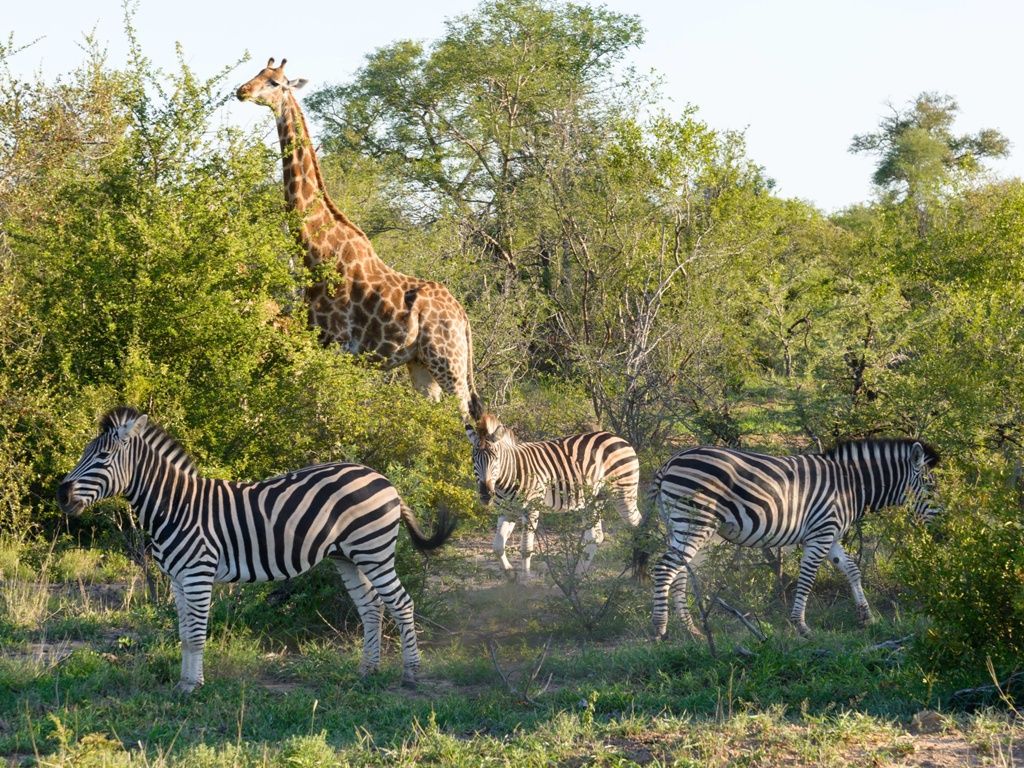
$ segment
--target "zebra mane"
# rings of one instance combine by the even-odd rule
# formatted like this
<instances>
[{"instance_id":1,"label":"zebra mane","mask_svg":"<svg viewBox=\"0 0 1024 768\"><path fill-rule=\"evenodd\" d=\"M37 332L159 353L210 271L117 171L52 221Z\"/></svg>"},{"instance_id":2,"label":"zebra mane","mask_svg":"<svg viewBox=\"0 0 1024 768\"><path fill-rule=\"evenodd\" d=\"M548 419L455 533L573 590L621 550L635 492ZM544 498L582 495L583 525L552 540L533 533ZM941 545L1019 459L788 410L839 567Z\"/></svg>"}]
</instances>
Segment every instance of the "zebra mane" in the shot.
<instances>
[{"instance_id":1,"label":"zebra mane","mask_svg":"<svg viewBox=\"0 0 1024 768\"><path fill-rule=\"evenodd\" d=\"M191 456L177 440L152 420L147 420L143 433L147 442L158 448L159 454L171 461L179 470L192 474L198 474L198 469ZM110 410L100 421L100 431L104 432L118 427L142 416L141 412L135 408L128 406L119 406Z\"/></svg>"},{"instance_id":2,"label":"zebra mane","mask_svg":"<svg viewBox=\"0 0 1024 768\"><path fill-rule=\"evenodd\" d=\"M909 438L869 438L867 439L842 441L822 453L822 455L835 458L841 458L845 449L852 446L863 447L910 446L916 443L921 445L924 451L926 463L933 467L937 466L940 462L941 456L935 447L921 440Z\"/></svg>"}]
</instances>

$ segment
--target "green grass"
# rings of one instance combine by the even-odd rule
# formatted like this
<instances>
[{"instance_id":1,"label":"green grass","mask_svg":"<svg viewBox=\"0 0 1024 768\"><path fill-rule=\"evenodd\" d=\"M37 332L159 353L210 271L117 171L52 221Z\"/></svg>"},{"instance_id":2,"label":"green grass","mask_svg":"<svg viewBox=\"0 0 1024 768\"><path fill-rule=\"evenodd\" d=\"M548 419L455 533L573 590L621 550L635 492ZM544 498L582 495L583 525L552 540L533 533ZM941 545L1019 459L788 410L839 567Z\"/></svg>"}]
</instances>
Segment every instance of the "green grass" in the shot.
<instances>
[{"instance_id":1,"label":"green grass","mask_svg":"<svg viewBox=\"0 0 1024 768\"><path fill-rule=\"evenodd\" d=\"M386 647L383 672L365 681L356 676L362 635L357 631L337 634L326 626L299 634L261 631L258 616L235 609L247 592L220 588L206 658L207 684L187 699L173 694L181 655L170 604L117 606L90 599L88 591L65 590L52 595L41 623L34 628L7 622L0 627L0 754L48 765L232 765L279 766L367 764L630 765L887 765L903 760L916 749L907 727L920 709L939 709L951 690L980 680L924 673L907 654L869 649L873 643L919 630L918 620L888 616L866 630L856 629L848 598L830 602L819 592L809 615L818 631L810 641L797 638L785 623L781 606L766 616L771 636L760 644L727 615L717 615L712 624L719 654L713 658L706 643L685 638L674 623L667 643L646 641L647 587L628 587L624 608L594 640L584 640L550 588L486 582L444 595L445 612L424 623L422 683L412 694L399 687L400 661L394 639ZM948 716L946 738L999 766L1024 739L1022 730L997 713ZM549 636L552 648L526 698L507 689L490 659L485 642L492 640L507 678L520 688ZM739 644L754 651L752 658L736 654Z\"/></svg>"}]
</instances>

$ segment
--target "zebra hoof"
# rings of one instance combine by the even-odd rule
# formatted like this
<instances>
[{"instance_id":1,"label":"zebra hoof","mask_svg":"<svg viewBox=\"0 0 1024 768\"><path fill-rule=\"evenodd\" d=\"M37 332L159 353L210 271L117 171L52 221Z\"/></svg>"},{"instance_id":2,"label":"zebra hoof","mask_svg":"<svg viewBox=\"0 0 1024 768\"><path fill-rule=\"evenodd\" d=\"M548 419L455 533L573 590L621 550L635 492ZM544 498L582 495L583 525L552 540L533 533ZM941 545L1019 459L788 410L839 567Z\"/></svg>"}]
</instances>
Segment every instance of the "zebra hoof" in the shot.
<instances>
[{"instance_id":1,"label":"zebra hoof","mask_svg":"<svg viewBox=\"0 0 1024 768\"><path fill-rule=\"evenodd\" d=\"M703 641L705 637L704 633L699 629L694 626L688 628L689 634L694 640Z\"/></svg>"},{"instance_id":2,"label":"zebra hoof","mask_svg":"<svg viewBox=\"0 0 1024 768\"><path fill-rule=\"evenodd\" d=\"M517 580L516 575L516 571L510 568L508 569L504 569L504 574L508 583L515 583Z\"/></svg>"},{"instance_id":3,"label":"zebra hoof","mask_svg":"<svg viewBox=\"0 0 1024 768\"><path fill-rule=\"evenodd\" d=\"M812 636L812 631L806 623L801 622L796 624L796 628L797 632L800 636L804 638L808 638Z\"/></svg>"},{"instance_id":4,"label":"zebra hoof","mask_svg":"<svg viewBox=\"0 0 1024 768\"><path fill-rule=\"evenodd\" d=\"M379 664L361 663L358 669L358 673L361 678L366 678L378 672L379 670Z\"/></svg>"},{"instance_id":5,"label":"zebra hoof","mask_svg":"<svg viewBox=\"0 0 1024 768\"><path fill-rule=\"evenodd\" d=\"M416 678L415 674L408 674L404 675L401 683L401 687L408 690L416 690L418 687L418 682Z\"/></svg>"},{"instance_id":6,"label":"zebra hoof","mask_svg":"<svg viewBox=\"0 0 1024 768\"><path fill-rule=\"evenodd\" d=\"M174 687L174 693L179 696L186 697L195 691L198 687L202 685L202 682L195 682L183 680L180 680Z\"/></svg>"},{"instance_id":7,"label":"zebra hoof","mask_svg":"<svg viewBox=\"0 0 1024 768\"><path fill-rule=\"evenodd\" d=\"M874 619L868 607L866 606L858 606L857 611L859 623L861 627L868 627L874 623Z\"/></svg>"}]
</instances>

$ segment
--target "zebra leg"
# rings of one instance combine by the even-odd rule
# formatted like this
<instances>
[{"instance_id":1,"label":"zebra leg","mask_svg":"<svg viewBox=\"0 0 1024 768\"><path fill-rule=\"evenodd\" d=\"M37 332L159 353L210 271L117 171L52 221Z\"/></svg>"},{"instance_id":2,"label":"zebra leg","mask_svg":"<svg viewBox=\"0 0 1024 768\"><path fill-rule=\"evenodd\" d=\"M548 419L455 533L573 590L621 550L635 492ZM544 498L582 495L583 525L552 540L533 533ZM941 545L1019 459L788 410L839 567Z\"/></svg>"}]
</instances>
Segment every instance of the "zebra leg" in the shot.
<instances>
[{"instance_id":1,"label":"zebra leg","mask_svg":"<svg viewBox=\"0 0 1024 768\"><path fill-rule=\"evenodd\" d=\"M638 508L638 490L636 485L631 485L612 494L612 496L616 509L623 520L627 522L631 527L635 528L639 526L642 521L642 516Z\"/></svg>"},{"instance_id":2,"label":"zebra leg","mask_svg":"<svg viewBox=\"0 0 1024 768\"><path fill-rule=\"evenodd\" d=\"M531 563L534 550L534 546L536 530L539 520L539 511L529 511L522 519L523 524L522 547L523 571L523 579L524 583L528 583L531 578Z\"/></svg>"},{"instance_id":3,"label":"zebra leg","mask_svg":"<svg viewBox=\"0 0 1024 768\"><path fill-rule=\"evenodd\" d=\"M655 638L664 638L667 630L669 592L675 588L673 599L678 614L688 632L695 637L702 637L687 606L687 579L686 565L691 562L697 551L714 532L714 527L684 521L674 522L670 517L666 519L669 527L669 549L653 568L654 587L652 621Z\"/></svg>"},{"instance_id":4,"label":"zebra leg","mask_svg":"<svg viewBox=\"0 0 1024 768\"><path fill-rule=\"evenodd\" d=\"M659 640L664 639L667 632L668 614L668 595L671 587L680 572L684 570L683 552L670 548L657 562L652 571L654 584L652 621L654 638ZM689 623L693 625L692 616Z\"/></svg>"},{"instance_id":5,"label":"zebra leg","mask_svg":"<svg viewBox=\"0 0 1024 768\"><path fill-rule=\"evenodd\" d=\"M400 582L394 567L393 551L386 561L358 563L356 565L378 594L398 628L402 646L403 668L402 687L415 688L420 661L420 657L414 623L414 602Z\"/></svg>"},{"instance_id":6,"label":"zebra leg","mask_svg":"<svg viewBox=\"0 0 1024 768\"><path fill-rule=\"evenodd\" d=\"M862 626L868 625L871 621L871 615L868 603L862 587L860 570L855 561L846 553L838 538L829 551L829 558L846 577L850 585L857 611L859 621Z\"/></svg>"},{"instance_id":7,"label":"zebra leg","mask_svg":"<svg viewBox=\"0 0 1024 768\"><path fill-rule=\"evenodd\" d=\"M821 539L805 542L800 567L800 572L797 584L794 601L790 616L790 620L794 623L799 634L803 636L809 636L811 631L805 620L806 603L821 563L831 547L835 537L833 532L828 539Z\"/></svg>"},{"instance_id":8,"label":"zebra leg","mask_svg":"<svg viewBox=\"0 0 1024 768\"><path fill-rule=\"evenodd\" d=\"M493 544L493 550L498 556L506 577L510 580L514 579L514 570L512 565L508 559L506 553L506 545L513 532L515 525L515 521L509 520L503 515L498 518L496 534Z\"/></svg>"},{"instance_id":9,"label":"zebra leg","mask_svg":"<svg viewBox=\"0 0 1024 768\"><path fill-rule=\"evenodd\" d=\"M187 576L179 576L171 581L178 617L179 631L182 647L182 662L180 679L175 688L179 692L187 694L204 683L203 658L212 588L212 582L205 576L191 581Z\"/></svg>"},{"instance_id":10,"label":"zebra leg","mask_svg":"<svg viewBox=\"0 0 1024 768\"><path fill-rule=\"evenodd\" d=\"M604 540L605 536L603 530L602 522L598 519L593 526L585 531L582 538L583 548L583 557L577 567L577 572L585 572L589 569L596 554L597 548Z\"/></svg>"},{"instance_id":11,"label":"zebra leg","mask_svg":"<svg viewBox=\"0 0 1024 768\"><path fill-rule=\"evenodd\" d=\"M685 566L680 569L672 583L670 591L676 614L690 634L697 638L703 638L703 633L697 626L688 606L688 593L689 571Z\"/></svg>"},{"instance_id":12,"label":"zebra leg","mask_svg":"<svg viewBox=\"0 0 1024 768\"><path fill-rule=\"evenodd\" d=\"M359 667L359 674L364 677L379 670L381 650L381 630L383 615L383 605L380 597L374 587L356 565L346 558L334 558L333 562L343 581L347 591L357 609L363 626L364 642L362 658Z\"/></svg>"}]
</instances>

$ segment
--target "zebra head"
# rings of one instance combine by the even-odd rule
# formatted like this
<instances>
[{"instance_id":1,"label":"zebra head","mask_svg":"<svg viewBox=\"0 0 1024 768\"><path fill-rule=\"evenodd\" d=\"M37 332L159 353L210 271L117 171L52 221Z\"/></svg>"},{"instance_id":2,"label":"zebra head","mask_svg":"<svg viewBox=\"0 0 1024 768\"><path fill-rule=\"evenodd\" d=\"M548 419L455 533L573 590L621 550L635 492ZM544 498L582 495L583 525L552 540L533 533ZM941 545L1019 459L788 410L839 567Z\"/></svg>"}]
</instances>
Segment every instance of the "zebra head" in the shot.
<instances>
[{"instance_id":1,"label":"zebra head","mask_svg":"<svg viewBox=\"0 0 1024 768\"><path fill-rule=\"evenodd\" d=\"M147 423L147 416L129 408L117 408L106 414L101 423L101 433L87 445L79 462L58 486L57 499L65 514L76 516L89 506L103 499L118 495L127 488L133 468L131 453L128 449L130 442L143 431Z\"/></svg>"},{"instance_id":2,"label":"zebra head","mask_svg":"<svg viewBox=\"0 0 1024 768\"><path fill-rule=\"evenodd\" d=\"M483 504L489 505L493 498L500 465L500 453L503 447L508 445L512 439L512 435L493 414L485 413L474 428L470 425L466 425L467 436L471 442L474 471L477 479L479 496Z\"/></svg>"},{"instance_id":3,"label":"zebra head","mask_svg":"<svg viewBox=\"0 0 1024 768\"><path fill-rule=\"evenodd\" d=\"M939 454L933 447L921 442L914 442L911 447L910 458L910 470L906 489L908 499L912 501L914 518L921 522L927 523L944 510L937 498L933 469L939 462Z\"/></svg>"}]
</instances>

